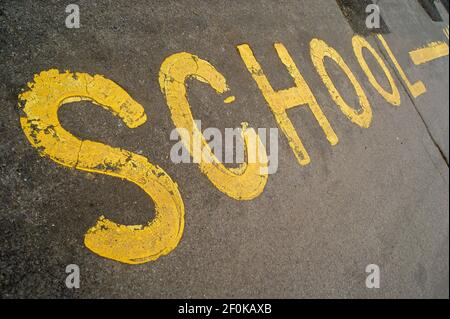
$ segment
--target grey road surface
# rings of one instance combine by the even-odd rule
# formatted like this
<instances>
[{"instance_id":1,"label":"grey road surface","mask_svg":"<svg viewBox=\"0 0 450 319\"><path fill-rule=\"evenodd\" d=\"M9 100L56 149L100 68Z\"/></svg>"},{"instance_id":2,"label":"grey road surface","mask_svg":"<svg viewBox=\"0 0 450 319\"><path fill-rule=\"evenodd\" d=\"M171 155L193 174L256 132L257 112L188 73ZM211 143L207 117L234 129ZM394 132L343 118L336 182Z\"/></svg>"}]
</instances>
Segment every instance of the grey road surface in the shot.
<instances>
[{"instance_id":1,"label":"grey road surface","mask_svg":"<svg viewBox=\"0 0 450 319\"><path fill-rule=\"evenodd\" d=\"M393 74L401 95L401 106L391 106L371 85L353 53L352 38L358 30L335 0L182 1L76 1L80 9L80 28L72 29L65 26L67 1L1 0L0 6L0 182L0 297L5 298L25 297L44 298L348 298L449 298L449 56L420 65L413 65L408 52L436 41L449 42L443 31L448 25L448 13L441 4L436 5L443 21L433 21L417 1L380 0L379 4L386 29L383 35L410 80L424 82L428 92L414 99L373 33L365 36L381 55ZM130 129L110 113L87 102L79 102L64 106L58 115L62 125L78 138L98 141L143 155L164 169L178 184L185 206L185 226L183 238L174 251L154 262L137 265L125 264L98 256L86 248L83 242L84 235L101 214L120 224L133 225L147 223L153 217L154 205L139 187L117 178L66 168L39 154L28 142L19 122L18 96L36 74L51 68L103 75L120 85L145 108L149 120L137 129ZM278 171L270 176L264 192L253 201L237 201L220 192L194 164L174 164L168 155L175 142L170 140L170 133L175 127L158 81L160 67L165 58L178 52L189 52L209 61L226 77L236 101L227 105L207 84L192 80L188 83L192 112L204 127L233 128L246 121L256 128L277 128L277 123L261 92L245 66L236 48L239 44L249 44L275 90L291 87L295 84L273 48L275 42L282 42L289 51L339 138L337 146L331 146L311 112L305 107L294 108L287 112L311 157L310 165L299 166L285 137L280 130ZM311 61L309 43L314 38L322 39L341 54L363 87L371 103L374 119L367 130L352 123L335 104ZM352 85L336 64L326 61L329 73L344 99L351 105L359 105ZM380 289L367 289L365 267L370 264L379 265L381 274ZM80 289L67 289L65 267L76 263L80 268ZM375 61L368 54L367 60L383 88L389 84Z\"/></svg>"}]
</instances>

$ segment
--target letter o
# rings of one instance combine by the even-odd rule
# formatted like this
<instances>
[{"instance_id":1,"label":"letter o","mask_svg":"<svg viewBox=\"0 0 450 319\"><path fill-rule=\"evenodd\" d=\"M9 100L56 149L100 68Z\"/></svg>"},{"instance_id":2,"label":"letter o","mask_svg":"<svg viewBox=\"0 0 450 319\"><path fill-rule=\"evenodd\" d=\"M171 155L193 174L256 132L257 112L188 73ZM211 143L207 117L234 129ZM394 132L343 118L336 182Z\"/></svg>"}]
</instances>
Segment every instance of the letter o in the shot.
<instances>
[{"instance_id":1,"label":"letter o","mask_svg":"<svg viewBox=\"0 0 450 319\"><path fill-rule=\"evenodd\" d=\"M362 87L351 70L345 62L340 54L333 48L323 41L318 39L313 39L310 44L310 50L311 58L316 69L323 81L334 101L345 115L354 123L364 128L369 128L372 120L372 110L367 97ZM345 73L352 84L358 96L361 109L357 110L349 106L344 100L328 74L324 63L325 57L332 59L341 69Z\"/></svg>"},{"instance_id":2,"label":"letter o","mask_svg":"<svg viewBox=\"0 0 450 319\"><path fill-rule=\"evenodd\" d=\"M356 57L363 70L372 86L376 89L383 98L390 103L395 106L399 106L401 102L400 92L391 73L382 58L370 44L367 40L360 36L355 35L352 40L353 49ZM373 73L370 69L363 55L363 49L367 49L372 55L375 59L383 71L390 84L392 92L386 91L378 82L375 77Z\"/></svg>"}]
</instances>

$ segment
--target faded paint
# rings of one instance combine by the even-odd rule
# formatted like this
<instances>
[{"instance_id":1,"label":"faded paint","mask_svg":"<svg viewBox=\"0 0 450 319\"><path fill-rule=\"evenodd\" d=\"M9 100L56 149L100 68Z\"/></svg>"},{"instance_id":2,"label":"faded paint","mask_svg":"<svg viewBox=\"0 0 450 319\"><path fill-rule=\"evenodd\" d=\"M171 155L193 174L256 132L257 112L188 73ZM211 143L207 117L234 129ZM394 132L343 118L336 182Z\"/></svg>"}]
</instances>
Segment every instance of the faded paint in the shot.
<instances>
[{"instance_id":1,"label":"faded paint","mask_svg":"<svg viewBox=\"0 0 450 319\"><path fill-rule=\"evenodd\" d=\"M57 113L62 104L76 101L87 100L108 110L123 120L128 127L135 128L145 123L147 119L144 108L130 97L125 90L112 81L100 75L91 75L84 73L61 73L57 70L53 69L48 71L44 71L34 77L34 82L28 84L29 90L19 96L20 106L25 114L20 117L21 126L29 141L41 154L64 166L90 172L108 175L127 180L137 185L148 194L155 204L155 218L146 225L136 225L130 226L117 224L101 216L95 226L88 230L84 239L85 246L98 255L125 263L138 264L155 260L173 250L181 239L184 227L184 205L176 183L159 167L150 163L145 157L100 143L87 140L80 140L64 129L60 124Z\"/></svg>"},{"instance_id":2,"label":"faded paint","mask_svg":"<svg viewBox=\"0 0 450 319\"><path fill-rule=\"evenodd\" d=\"M155 260L173 250L181 239L184 227L184 205L176 183L159 167L150 163L145 157L101 143L78 139L61 126L57 113L60 107L67 103L86 100L103 107L122 119L129 128L135 128L145 123L147 118L143 107L129 96L127 92L114 82L99 75L92 76L85 73L61 73L53 68L34 76L34 82L28 84L29 90L19 95L19 106L23 112L20 122L27 139L41 154L64 166L90 172L113 176L130 181L144 190L155 203L156 217L146 225L119 225L101 215L96 225L87 231L84 240L85 245L96 254L125 263L137 264ZM189 53L181 52L168 57L162 64L159 76L159 83L170 110L174 124L179 130L182 141L201 170L220 191L236 200L251 200L263 193L268 177L268 164L266 150L256 132L245 122L241 123L247 161L236 168L227 168L217 159L195 123L190 109L185 82L190 77L208 84L219 94L229 92L224 76L209 63ZM243 61L267 102L276 120L286 137L300 165L308 165L310 157L287 114L287 110L304 105L309 107L331 145L336 145L339 140L316 100L314 95L284 45L276 42L274 46L281 61L294 81L295 86L275 92L249 46L244 44L237 47ZM313 39L310 44L311 56L314 65L333 99L344 114L353 122L364 128L371 126L372 110L364 90L340 54L321 40ZM391 73L381 57L366 39L354 35L352 42L355 55L372 86L391 104L400 106L401 100L399 90ZM360 109L352 108L346 103L336 88L326 70L324 59L331 58L349 79L353 86L359 99ZM414 64L422 64L448 55L448 44L436 41L425 47L409 52ZM420 80L412 85L383 36L377 35L380 41L412 96L417 97L426 92L426 87ZM364 48L371 53L389 81L390 91L380 86L363 55ZM228 96L222 101L227 104L235 102L236 96ZM253 162L248 156L259 154ZM443 32L448 36L448 28Z\"/></svg>"},{"instance_id":3,"label":"faded paint","mask_svg":"<svg viewBox=\"0 0 450 319\"><path fill-rule=\"evenodd\" d=\"M276 91L274 90L248 44L239 45L237 48L244 63L258 86L269 106L279 126L288 140L290 146L300 165L306 165L310 163L310 157L292 123L287 114L287 110L303 105L307 105L310 109L324 132L331 145L336 145L339 140L329 122L320 107L314 95L284 45L280 43L275 43L274 47L281 61L286 67L289 73L294 80L295 86L287 89Z\"/></svg>"},{"instance_id":4,"label":"faded paint","mask_svg":"<svg viewBox=\"0 0 450 319\"><path fill-rule=\"evenodd\" d=\"M415 65L419 65L427 63L432 61L449 55L449 47L447 43L441 42L433 42L422 48L416 49L410 52L409 52L411 59Z\"/></svg>"},{"instance_id":5,"label":"faded paint","mask_svg":"<svg viewBox=\"0 0 450 319\"><path fill-rule=\"evenodd\" d=\"M417 81L416 83L412 84L405 72L399 63L385 39L382 35L378 34L377 37L380 42L383 46L385 50L392 62L394 66L410 92L414 98L416 98L425 93L426 93L427 89L422 81Z\"/></svg>"},{"instance_id":6,"label":"faded paint","mask_svg":"<svg viewBox=\"0 0 450 319\"><path fill-rule=\"evenodd\" d=\"M314 39L310 43L310 52L311 58L316 69L334 101L345 115L354 123L364 128L369 128L372 120L372 110L368 99L362 87L351 70L337 51L322 40ZM335 86L328 73L325 66L325 58L327 57L334 61L348 78L354 87L359 100L360 109L355 109L347 104Z\"/></svg>"},{"instance_id":7,"label":"faded paint","mask_svg":"<svg viewBox=\"0 0 450 319\"><path fill-rule=\"evenodd\" d=\"M172 121L179 130L180 136L186 148L199 166L201 170L218 189L225 194L237 200L251 200L260 195L263 191L268 179L267 169L268 165L266 150L259 137L252 128L243 125L242 135L245 146L245 154L262 154L261 158L257 156L255 161L247 161L235 169L228 169L216 158L206 140L195 124L187 95L186 80L191 77L208 84L218 93L222 94L229 91L224 76L210 63L190 53L182 52L170 56L162 62L159 78L159 83L171 113ZM181 129L185 129L190 135L186 136ZM195 141L200 141L197 146Z\"/></svg>"},{"instance_id":8,"label":"faded paint","mask_svg":"<svg viewBox=\"0 0 450 319\"><path fill-rule=\"evenodd\" d=\"M368 79L371 84L375 89L384 99L390 103L395 106L399 106L401 103L401 98L399 90L397 85L392 74L386 65L383 59L377 52L370 44L367 40L360 36L353 36L352 42L354 53L362 69L366 75ZM384 73L390 85L391 92L386 91L378 82L375 77L373 73L370 69L364 57L363 51L365 48L374 58Z\"/></svg>"}]
</instances>

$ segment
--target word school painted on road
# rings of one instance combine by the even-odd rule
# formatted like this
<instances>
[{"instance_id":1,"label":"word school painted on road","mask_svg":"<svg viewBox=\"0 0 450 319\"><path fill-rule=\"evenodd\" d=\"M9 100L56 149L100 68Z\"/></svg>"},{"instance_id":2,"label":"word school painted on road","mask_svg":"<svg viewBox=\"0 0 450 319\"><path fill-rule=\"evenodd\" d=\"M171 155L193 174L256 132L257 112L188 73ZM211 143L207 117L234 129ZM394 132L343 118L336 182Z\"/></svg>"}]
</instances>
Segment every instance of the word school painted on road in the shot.
<instances>
[{"instance_id":1,"label":"word school painted on road","mask_svg":"<svg viewBox=\"0 0 450 319\"><path fill-rule=\"evenodd\" d=\"M121 225L101 215L96 225L88 230L84 238L85 246L93 252L106 258L129 264L139 264L153 261L175 249L181 239L184 228L184 204L176 182L160 167L151 163L146 157L101 143L88 140L80 140L62 127L58 118L58 110L66 103L87 100L106 109L123 120L131 130L147 122L147 116L142 105L137 102L119 85L103 76L52 69L35 75L27 90L19 95L19 106L22 112L20 124L29 142L42 155L64 166L88 172L103 174L123 179L135 184L148 194L155 204L155 218L146 225ZM195 161L200 169L217 189L235 200L252 200L262 193L268 180L267 165L267 152L256 131L251 128L251 123L244 125L242 132L245 154L262 154L254 161L246 161L236 168L228 168L215 157L207 141L195 124L188 97L186 81L191 78L207 83L219 94L225 94L224 103L231 103L235 100L223 74L210 63L191 53L181 52L172 55L165 59L160 68L159 83L169 108L174 125L182 132L181 140L192 157L201 159L206 154L209 160ZM293 80L295 86L275 92L250 45L244 44L236 46L244 64L260 90L300 165L307 165L312 160L286 111L295 107L308 107L331 145L338 145L339 139L290 53L284 44L275 42L274 49L287 71ZM313 39L310 43L311 60L335 104L351 122L363 128L370 128L373 116L371 104L362 86L339 52L320 39ZM401 104L400 92L394 77L381 56L365 38L355 35L352 40L354 54L369 82L384 99L395 107ZM352 83L360 105L349 105L336 87L326 68L325 59L331 59ZM426 92L426 87L421 81L413 82L409 79L382 35L376 36L411 95L416 98ZM419 62L429 62L436 58L448 55L448 45L444 43L435 43L412 55ZM364 51L371 54L389 82L389 88L383 87L375 78L375 70L370 69L364 57ZM194 137L200 137L201 148L193 146ZM196 153L196 149L202 149L201 155Z\"/></svg>"}]
</instances>

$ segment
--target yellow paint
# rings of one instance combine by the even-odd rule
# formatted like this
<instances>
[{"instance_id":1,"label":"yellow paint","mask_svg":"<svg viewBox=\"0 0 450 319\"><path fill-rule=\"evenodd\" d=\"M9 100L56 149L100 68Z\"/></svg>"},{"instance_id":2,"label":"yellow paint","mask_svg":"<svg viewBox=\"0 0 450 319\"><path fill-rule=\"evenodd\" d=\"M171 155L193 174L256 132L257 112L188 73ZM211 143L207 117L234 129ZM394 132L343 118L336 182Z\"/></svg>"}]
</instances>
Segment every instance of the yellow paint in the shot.
<instances>
[{"instance_id":1,"label":"yellow paint","mask_svg":"<svg viewBox=\"0 0 450 319\"><path fill-rule=\"evenodd\" d=\"M318 39L313 39L310 43L310 52L313 63L318 73L322 79L332 98L344 114L354 123L364 128L369 128L372 120L372 110L367 97L362 87L351 70L338 52L323 41ZM326 70L325 63L325 57L332 59L341 69L353 85L359 100L361 108L356 110L348 105L338 91Z\"/></svg>"},{"instance_id":2,"label":"yellow paint","mask_svg":"<svg viewBox=\"0 0 450 319\"><path fill-rule=\"evenodd\" d=\"M224 76L220 73L209 63L189 53L183 52L169 56L163 63L160 70L159 82L162 91L165 95L172 119L180 134L182 141L191 155L198 164L201 170L220 191L235 199L242 200L251 200L261 194L266 184L268 177L267 170L268 164L266 151L258 135L250 128L243 127L243 137L247 159L238 169L227 169L213 154L207 142L195 124L187 96L186 80L191 77L209 84L216 92L221 94L229 91ZM257 152L263 156L257 157L255 161L248 162L248 154L256 154ZM184 136L183 131L189 132L189 136ZM195 141L200 141L200 145L196 145Z\"/></svg>"},{"instance_id":3,"label":"yellow paint","mask_svg":"<svg viewBox=\"0 0 450 319\"><path fill-rule=\"evenodd\" d=\"M156 217L146 225L129 226L117 224L102 216L94 227L88 230L84 239L85 246L100 256L130 264L139 264L154 260L172 251L178 244L182 236L184 225L184 205L176 184L161 168L152 164L144 157L131 152L93 141L78 139L62 127L58 118L58 110L63 104L74 101L87 100L103 107L122 119L128 127L135 128L146 122L147 118L143 107L135 101L119 85L100 75L91 76L85 73L61 73L56 69L42 72L34 77L34 83L28 83L29 89L18 97L24 114L20 119L21 126L30 143L39 150L40 154L49 158L62 165L88 172L103 174L127 180L135 184L145 191L155 203Z\"/></svg>"},{"instance_id":4,"label":"yellow paint","mask_svg":"<svg viewBox=\"0 0 450 319\"><path fill-rule=\"evenodd\" d=\"M235 100L235 96L231 96L227 98L224 100L225 105L226 104L230 104L234 102Z\"/></svg>"},{"instance_id":5,"label":"yellow paint","mask_svg":"<svg viewBox=\"0 0 450 319\"><path fill-rule=\"evenodd\" d=\"M353 49L356 57L363 70L372 86L390 103L393 105L398 106L401 104L401 98L399 90L391 73L382 58L370 44L367 40L360 36L356 35L352 38ZM364 57L363 52L363 48L370 52L377 62L383 71L390 84L391 92L386 91L378 82L375 77L373 73L370 69Z\"/></svg>"},{"instance_id":6,"label":"yellow paint","mask_svg":"<svg viewBox=\"0 0 450 319\"><path fill-rule=\"evenodd\" d=\"M420 65L449 55L449 47L447 43L441 42L432 42L426 46L409 52L411 59L415 65Z\"/></svg>"},{"instance_id":7,"label":"yellow paint","mask_svg":"<svg viewBox=\"0 0 450 319\"><path fill-rule=\"evenodd\" d=\"M427 89L422 81L417 81L417 82L413 84L411 83L403 69L394 55L388 44L384 38L381 34L377 34L377 37L380 42L383 46L396 69L402 79L413 97L416 98L421 95L425 93L426 93Z\"/></svg>"},{"instance_id":8,"label":"yellow paint","mask_svg":"<svg viewBox=\"0 0 450 319\"><path fill-rule=\"evenodd\" d=\"M310 88L298 69L289 53L282 43L275 43L274 47L280 59L287 69L294 81L295 86L288 89L277 91L274 90L266 76L248 44L242 44L237 47L241 57L251 75L257 84L269 106L279 126L288 140L289 144L297 159L300 165L306 165L310 163L310 157L287 114L287 110L298 106L305 105L309 107L319 124L322 128L329 142L333 145L338 144L338 138L316 100Z\"/></svg>"},{"instance_id":9,"label":"yellow paint","mask_svg":"<svg viewBox=\"0 0 450 319\"><path fill-rule=\"evenodd\" d=\"M443 32L447 39L449 39L449 26L448 26L444 28L443 31Z\"/></svg>"}]
</instances>

